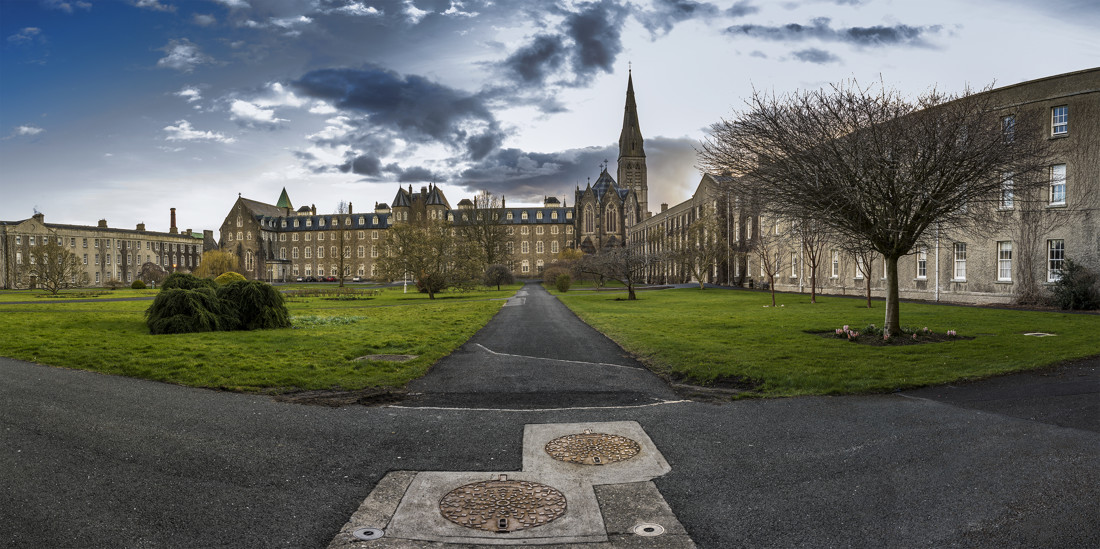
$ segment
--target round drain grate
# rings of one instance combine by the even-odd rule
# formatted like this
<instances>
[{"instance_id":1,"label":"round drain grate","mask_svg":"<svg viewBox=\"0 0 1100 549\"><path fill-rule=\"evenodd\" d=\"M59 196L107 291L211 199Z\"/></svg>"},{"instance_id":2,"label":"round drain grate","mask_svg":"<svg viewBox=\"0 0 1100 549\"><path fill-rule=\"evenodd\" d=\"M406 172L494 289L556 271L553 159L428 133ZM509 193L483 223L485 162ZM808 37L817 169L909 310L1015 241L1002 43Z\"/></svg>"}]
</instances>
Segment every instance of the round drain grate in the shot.
<instances>
[{"instance_id":1,"label":"round drain grate","mask_svg":"<svg viewBox=\"0 0 1100 549\"><path fill-rule=\"evenodd\" d=\"M661 525L650 523L641 523L633 528L633 532L637 535L647 537L653 537L662 535L666 530Z\"/></svg>"},{"instance_id":2,"label":"round drain grate","mask_svg":"<svg viewBox=\"0 0 1100 549\"><path fill-rule=\"evenodd\" d=\"M499 479L463 485L446 494L439 502L440 512L444 518L461 526L497 533L505 533L542 526L564 515L567 505L565 496L555 488L535 482L508 480L507 475L500 475Z\"/></svg>"},{"instance_id":3,"label":"round drain grate","mask_svg":"<svg viewBox=\"0 0 1100 549\"><path fill-rule=\"evenodd\" d=\"M632 458L640 452L640 447L636 441L622 436L602 433L595 433L586 429L583 433L568 435L554 439L546 444L545 451L556 460L589 465L600 465L627 460Z\"/></svg>"},{"instance_id":4,"label":"round drain grate","mask_svg":"<svg viewBox=\"0 0 1100 549\"><path fill-rule=\"evenodd\" d=\"M384 530L378 528L365 527L367 528L358 528L353 531L352 534L356 539L368 541L379 539L384 536Z\"/></svg>"}]
</instances>

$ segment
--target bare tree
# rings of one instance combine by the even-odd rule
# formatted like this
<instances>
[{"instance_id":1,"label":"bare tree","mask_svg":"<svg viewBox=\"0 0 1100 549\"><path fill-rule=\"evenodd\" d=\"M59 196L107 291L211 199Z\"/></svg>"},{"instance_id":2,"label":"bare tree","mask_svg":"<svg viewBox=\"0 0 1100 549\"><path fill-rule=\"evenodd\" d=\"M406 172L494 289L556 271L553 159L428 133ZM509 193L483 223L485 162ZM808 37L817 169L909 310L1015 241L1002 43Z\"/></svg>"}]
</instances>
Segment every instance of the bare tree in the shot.
<instances>
[{"instance_id":1,"label":"bare tree","mask_svg":"<svg viewBox=\"0 0 1100 549\"><path fill-rule=\"evenodd\" d=\"M27 260L28 264L21 269L22 276L28 285L35 285L52 294L57 294L61 289L86 286L89 282L89 278L84 269L81 258L66 247L58 243L56 238L43 236L43 244L29 247L27 251Z\"/></svg>"},{"instance_id":2,"label":"bare tree","mask_svg":"<svg viewBox=\"0 0 1100 549\"><path fill-rule=\"evenodd\" d=\"M455 225L462 236L477 248L483 262L488 265L497 264L512 265L512 258L507 246L512 238L508 235L503 200L484 190L473 197L473 209L465 210L460 209L456 214Z\"/></svg>"},{"instance_id":3,"label":"bare tree","mask_svg":"<svg viewBox=\"0 0 1100 549\"><path fill-rule=\"evenodd\" d=\"M867 308L872 308L872 280L874 251L865 243L855 240L846 242L842 247L855 263L857 272L864 281Z\"/></svg>"},{"instance_id":4,"label":"bare tree","mask_svg":"<svg viewBox=\"0 0 1100 549\"><path fill-rule=\"evenodd\" d=\"M577 268L580 272L599 277L618 281L626 286L628 294L628 300L636 300L635 286L643 280L648 268L660 262L663 254L647 253L642 245L638 243L629 243L623 246L609 246L595 254L587 254L579 262Z\"/></svg>"},{"instance_id":5,"label":"bare tree","mask_svg":"<svg viewBox=\"0 0 1100 549\"><path fill-rule=\"evenodd\" d=\"M1011 137L1005 132L1003 116L1014 115L1017 107L997 107L990 93L968 91L952 96L932 90L912 101L881 85L864 88L852 81L823 89L779 96L755 92L741 113L712 125L711 134L700 151L700 165L710 173L730 172L750 196L766 198L771 208L788 218L816 217L843 236L862 240L885 258L887 279L886 334L900 333L897 260L910 252L930 227L977 227L978 204L995 200L1001 190L1003 173L1012 172L1023 180L1041 170L1045 147L1037 118L1016 118Z\"/></svg>"},{"instance_id":6,"label":"bare tree","mask_svg":"<svg viewBox=\"0 0 1100 549\"><path fill-rule=\"evenodd\" d=\"M392 279L401 279L410 274L420 290L428 293L430 299L434 299L436 293L450 287L464 287L476 283L485 269L474 247L455 234L454 230L448 223L432 220L420 224L404 223L395 225L388 230L382 256L378 258L378 265L384 277Z\"/></svg>"},{"instance_id":7,"label":"bare tree","mask_svg":"<svg viewBox=\"0 0 1100 549\"><path fill-rule=\"evenodd\" d=\"M727 258L729 254L729 240L723 237L722 228L716 214L709 206L703 206L697 218L684 230L682 235L670 233L665 237L673 241L666 246L673 260L687 270L698 282L700 289L705 289L706 278L720 261Z\"/></svg>"},{"instance_id":8,"label":"bare tree","mask_svg":"<svg viewBox=\"0 0 1100 549\"><path fill-rule=\"evenodd\" d=\"M159 265L151 262L147 262L141 265L138 276L140 280L153 285L161 283L167 275L166 271ZM205 276L197 274L202 267L201 263L194 273L198 276ZM235 256L229 256L236 260Z\"/></svg>"},{"instance_id":9,"label":"bare tree","mask_svg":"<svg viewBox=\"0 0 1100 549\"><path fill-rule=\"evenodd\" d=\"M798 243L801 247L803 264L810 273L810 303L817 303L817 274L821 267L821 262L825 260L826 247L832 239L828 225L813 217L804 217L794 221L791 226L791 240Z\"/></svg>"},{"instance_id":10,"label":"bare tree","mask_svg":"<svg viewBox=\"0 0 1100 549\"><path fill-rule=\"evenodd\" d=\"M769 217L763 216L759 218L761 222L751 240L751 253L757 260L760 272L766 278L771 298L771 305L775 307L775 279L781 268L781 254L787 246L787 228L782 220L775 215Z\"/></svg>"}]
</instances>

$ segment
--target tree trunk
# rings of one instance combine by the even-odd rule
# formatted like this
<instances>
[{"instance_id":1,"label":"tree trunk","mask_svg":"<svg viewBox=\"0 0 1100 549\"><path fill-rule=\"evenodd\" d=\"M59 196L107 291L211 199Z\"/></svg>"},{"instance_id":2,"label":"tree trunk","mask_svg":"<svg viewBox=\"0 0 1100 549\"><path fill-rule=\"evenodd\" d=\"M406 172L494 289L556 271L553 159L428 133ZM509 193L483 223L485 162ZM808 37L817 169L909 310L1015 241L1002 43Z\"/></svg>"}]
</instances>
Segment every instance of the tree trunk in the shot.
<instances>
[{"instance_id":1,"label":"tree trunk","mask_svg":"<svg viewBox=\"0 0 1100 549\"><path fill-rule=\"evenodd\" d=\"M871 280L871 276L868 272L865 276L865 282L866 296L867 308L872 308L872 299Z\"/></svg>"},{"instance_id":2,"label":"tree trunk","mask_svg":"<svg viewBox=\"0 0 1100 549\"><path fill-rule=\"evenodd\" d=\"M816 266L811 266L811 303L814 304L816 303Z\"/></svg>"},{"instance_id":3,"label":"tree trunk","mask_svg":"<svg viewBox=\"0 0 1100 549\"><path fill-rule=\"evenodd\" d=\"M887 285L886 306L884 329L884 334L888 336L901 335L899 303L899 294L898 271L897 265L898 261L898 257L887 257L885 261L886 265Z\"/></svg>"},{"instance_id":4,"label":"tree trunk","mask_svg":"<svg viewBox=\"0 0 1100 549\"><path fill-rule=\"evenodd\" d=\"M771 297L771 304L773 308L776 306L774 283L774 276L769 275L768 279L769 283L769 289Z\"/></svg>"},{"instance_id":5,"label":"tree trunk","mask_svg":"<svg viewBox=\"0 0 1100 549\"><path fill-rule=\"evenodd\" d=\"M636 300L636 296L633 284L632 283L627 285L628 293L628 300Z\"/></svg>"}]
</instances>

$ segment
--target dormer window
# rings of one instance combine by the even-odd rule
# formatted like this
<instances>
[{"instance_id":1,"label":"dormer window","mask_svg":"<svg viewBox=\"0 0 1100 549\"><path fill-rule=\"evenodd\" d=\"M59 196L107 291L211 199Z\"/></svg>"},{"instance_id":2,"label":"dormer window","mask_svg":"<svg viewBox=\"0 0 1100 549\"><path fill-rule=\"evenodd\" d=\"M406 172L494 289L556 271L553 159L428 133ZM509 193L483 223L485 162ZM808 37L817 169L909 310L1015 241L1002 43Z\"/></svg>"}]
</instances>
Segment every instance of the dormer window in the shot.
<instances>
[{"instance_id":1,"label":"dormer window","mask_svg":"<svg viewBox=\"0 0 1100 549\"><path fill-rule=\"evenodd\" d=\"M295 219L297 220L294 220L294 227L299 227L299 220Z\"/></svg>"},{"instance_id":2,"label":"dormer window","mask_svg":"<svg viewBox=\"0 0 1100 549\"><path fill-rule=\"evenodd\" d=\"M359 226L360 225L364 225L366 222L364 217L360 216L358 219Z\"/></svg>"},{"instance_id":3,"label":"dormer window","mask_svg":"<svg viewBox=\"0 0 1100 549\"><path fill-rule=\"evenodd\" d=\"M287 224L285 219L284 219L282 220L281 221L281 226L282 228L286 228Z\"/></svg>"},{"instance_id":4,"label":"dormer window","mask_svg":"<svg viewBox=\"0 0 1100 549\"><path fill-rule=\"evenodd\" d=\"M306 222L306 227L311 227L312 225L312 219L307 219Z\"/></svg>"},{"instance_id":5,"label":"dormer window","mask_svg":"<svg viewBox=\"0 0 1100 549\"><path fill-rule=\"evenodd\" d=\"M513 220L514 218L513 214L510 210L506 215L506 219L509 220Z\"/></svg>"},{"instance_id":6,"label":"dormer window","mask_svg":"<svg viewBox=\"0 0 1100 549\"><path fill-rule=\"evenodd\" d=\"M372 217L372 225L378 225L379 221L379 219L377 215L373 216Z\"/></svg>"},{"instance_id":7,"label":"dormer window","mask_svg":"<svg viewBox=\"0 0 1100 549\"><path fill-rule=\"evenodd\" d=\"M540 219L539 220L543 219L543 213L542 211L538 211L536 214L536 219Z\"/></svg>"},{"instance_id":8,"label":"dormer window","mask_svg":"<svg viewBox=\"0 0 1100 549\"><path fill-rule=\"evenodd\" d=\"M325 219L322 217L318 219L318 225L321 227L325 226Z\"/></svg>"},{"instance_id":9,"label":"dormer window","mask_svg":"<svg viewBox=\"0 0 1100 549\"><path fill-rule=\"evenodd\" d=\"M528 218L528 213L526 210L521 213L521 219L523 220L527 220Z\"/></svg>"},{"instance_id":10,"label":"dormer window","mask_svg":"<svg viewBox=\"0 0 1100 549\"><path fill-rule=\"evenodd\" d=\"M553 220L557 220L558 218L558 213L557 211L553 211L552 213L551 211L551 219Z\"/></svg>"}]
</instances>

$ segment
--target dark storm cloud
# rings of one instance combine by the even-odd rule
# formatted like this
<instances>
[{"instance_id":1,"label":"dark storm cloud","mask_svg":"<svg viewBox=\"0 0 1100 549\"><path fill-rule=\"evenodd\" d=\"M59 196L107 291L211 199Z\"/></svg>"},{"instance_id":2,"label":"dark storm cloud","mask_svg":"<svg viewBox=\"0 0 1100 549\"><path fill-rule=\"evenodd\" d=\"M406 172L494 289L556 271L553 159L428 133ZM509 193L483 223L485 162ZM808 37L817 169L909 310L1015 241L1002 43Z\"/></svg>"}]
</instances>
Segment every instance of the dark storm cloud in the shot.
<instances>
[{"instance_id":1,"label":"dark storm cloud","mask_svg":"<svg viewBox=\"0 0 1100 549\"><path fill-rule=\"evenodd\" d=\"M582 11L569 15L564 22L567 36L573 40L575 47L572 53L573 70L580 77L590 76L599 71L609 73L613 72L613 64L616 57L622 50L621 31L628 8L613 1L605 0L600 2L587 4Z\"/></svg>"},{"instance_id":2,"label":"dark storm cloud","mask_svg":"<svg viewBox=\"0 0 1100 549\"><path fill-rule=\"evenodd\" d=\"M433 182L438 183L446 181L446 177L436 173L427 168L419 166L416 166L405 169L397 168L388 171L397 175L397 181L403 183L422 183Z\"/></svg>"},{"instance_id":3,"label":"dark storm cloud","mask_svg":"<svg viewBox=\"0 0 1100 549\"><path fill-rule=\"evenodd\" d=\"M311 71L292 84L297 90L310 97L324 100L343 110L367 115L368 121L358 123L400 134L407 141L421 143L438 142L464 151L475 160L483 157L504 138L496 119L485 105L482 97L439 84L417 75L401 75L393 71L369 66L361 69L336 68ZM483 128L473 135L466 128L472 125Z\"/></svg>"},{"instance_id":4,"label":"dark storm cloud","mask_svg":"<svg viewBox=\"0 0 1100 549\"><path fill-rule=\"evenodd\" d=\"M376 157L365 155L360 155L338 167L340 171L345 173L349 172L370 177L376 177L381 175L381 161Z\"/></svg>"},{"instance_id":5,"label":"dark storm cloud","mask_svg":"<svg viewBox=\"0 0 1100 549\"><path fill-rule=\"evenodd\" d=\"M824 64L841 61L839 57L827 51L815 48L810 48L804 50L796 51L791 54L796 58L801 61L819 64Z\"/></svg>"},{"instance_id":6,"label":"dark storm cloud","mask_svg":"<svg viewBox=\"0 0 1100 549\"><path fill-rule=\"evenodd\" d=\"M739 1L722 13L730 17L741 17L759 12L759 8L751 4L746 0Z\"/></svg>"},{"instance_id":7,"label":"dark storm cloud","mask_svg":"<svg viewBox=\"0 0 1100 549\"><path fill-rule=\"evenodd\" d=\"M654 37L666 34L678 23L687 20L703 17L712 17L718 14L718 8L712 4L696 2L691 0L655 0L653 10L642 12L636 16L643 25Z\"/></svg>"},{"instance_id":8,"label":"dark storm cloud","mask_svg":"<svg viewBox=\"0 0 1100 549\"><path fill-rule=\"evenodd\" d=\"M768 40L785 41L799 41L809 39L850 43L859 46L885 46L889 45L928 46L924 38L927 34L937 34L943 29L940 25L915 27L906 25L840 28L836 29L831 27L829 17L812 19L811 25L790 24L779 26L766 26L749 24L728 27L724 32L734 36L746 36Z\"/></svg>"},{"instance_id":9,"label":"dark storm cloud","mask_svg":"<svg viewBox=\"0 0 1100 549\"><path fill-rule=\"evenodd\" d=\"M513 73L520 81L530 84L538 84L543 82L550 76L560 69L566 59L567 48L561 35L553 35L539 34L530 43L522 47L506 58L502 65Z\"/></svg>"}]
</instances>

